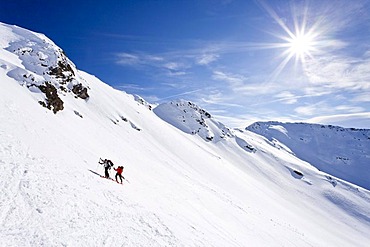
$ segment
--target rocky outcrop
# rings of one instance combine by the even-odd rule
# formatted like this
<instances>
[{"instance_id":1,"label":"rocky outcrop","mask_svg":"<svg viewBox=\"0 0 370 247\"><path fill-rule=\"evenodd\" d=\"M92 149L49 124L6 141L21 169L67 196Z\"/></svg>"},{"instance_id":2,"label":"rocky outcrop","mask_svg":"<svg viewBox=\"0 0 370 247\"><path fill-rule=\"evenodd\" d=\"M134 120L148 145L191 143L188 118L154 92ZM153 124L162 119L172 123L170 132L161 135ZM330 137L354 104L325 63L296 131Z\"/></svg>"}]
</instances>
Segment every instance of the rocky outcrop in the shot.
<instances>
[{"instance_id":1,"label":"rocky outcrop","mask_svg":"<svg viewBox=\"0 0 370 247\"><path fill-rule=\"evenodd\" d=\"M89 98L88 89L85 87L81 85L83 84L77 84L73 86L72 91L76 96L82 99L86 99L85 100Z\"/></svg>"},{"instance_id":2,"label":"rocky outcrop","mask_svg":"<svg viewBox=\"0 0 370 247\"><path fill-rule=\"evenodd\" d=\"M61 82L61 84L65 84L73 81L75 74L70 64L67 62L65 57L62 57L64 56L63 52L62 53L63 56L59 57L59 59L62 59L57 62L57 63L55 67L49 67L49 71L45 72L50 75L55 76L55 78L62 79Z\"/></svg>"},{"instance_id":3,"label":"rocky outcrop","mask_svg":"<svg viewBox=\"0 0 370 247\"><path fill-rule=\"evenodd\" d=\"M45 97L34 96L40 104L56 113L63 110L65 107L62 99L70 94L76 98L80 98L86 100L89 98L88 90L89 88L84 80L79 75L79 73L74 64L68 59L63 50L42 34L35 33L18 27L12 27L12 33L18 38L11 41L5 49L18 57L21 62L12 68L7 74L18 82L22 86L27 87L33 94L44 94ZM46 98L41 101L40 98Z\"/></svg>"},{"instance_id":4,"label":"rocky outcrop","mask_svg":"<svg viewBox=\"0 0 370 247\"><path fill-rule=\"evenodd\" d=\"M62 110L64 109L63 102L59 97L57 91L57 90L53 85L48 82L46 82L45 85L41 85L37 87L45 94L46 98L45 102L43 101L39 101L40 104L45 107L52 111L56 114L57 112Z\"/></svg>"}]
</instances>

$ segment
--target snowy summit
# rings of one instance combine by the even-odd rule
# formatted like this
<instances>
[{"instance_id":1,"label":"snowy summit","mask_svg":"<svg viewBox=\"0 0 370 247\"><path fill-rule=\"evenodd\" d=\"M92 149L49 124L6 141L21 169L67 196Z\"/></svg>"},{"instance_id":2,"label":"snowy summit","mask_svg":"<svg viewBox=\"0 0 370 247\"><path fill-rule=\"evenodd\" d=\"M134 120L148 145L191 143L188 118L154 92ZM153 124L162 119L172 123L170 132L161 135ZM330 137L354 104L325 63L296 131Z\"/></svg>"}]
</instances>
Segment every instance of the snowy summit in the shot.
<instances>
[{"instance_id":1,"label":"snowy summit","mask_svg":"<svg viewBox=\"0 0 370 247\"><path fill-rule=\"evenodd\" d=\"M221 123L215 120L211 116L211 114L206 111L193 103L189 101L181 100L180 100L162 104L156 107L154 111L157 115L165 121L176 127L184 132L189 134L198 135L202 138L207 141L213 141L218 142L221 138L232 137L233 135L231 130Z\"/></svg>"},{"instance_id":2,"label":"snowy summit","mask_svg":"<svg viewBox=\"0 0 370 247\"><path fill-rule=\"evenodd\" d=\"M256 123L245 130L231 129L213 118L212 114L189 101L179 100L155 106L136 95L130 95L109 86L90 74L77 69L60 48L44 35L11 25L0 24L0 211L0 239L3 246L324 246L368 246L370 242L370 191L366 180L369 161L369 132L307 125L300 126L278 123ZM100 159L111 159L115 169L123 165L123 185L114 182L114 169L108 171L113 180L103 178L105 168L99 163Z\"/></svg>"}]
</instances>

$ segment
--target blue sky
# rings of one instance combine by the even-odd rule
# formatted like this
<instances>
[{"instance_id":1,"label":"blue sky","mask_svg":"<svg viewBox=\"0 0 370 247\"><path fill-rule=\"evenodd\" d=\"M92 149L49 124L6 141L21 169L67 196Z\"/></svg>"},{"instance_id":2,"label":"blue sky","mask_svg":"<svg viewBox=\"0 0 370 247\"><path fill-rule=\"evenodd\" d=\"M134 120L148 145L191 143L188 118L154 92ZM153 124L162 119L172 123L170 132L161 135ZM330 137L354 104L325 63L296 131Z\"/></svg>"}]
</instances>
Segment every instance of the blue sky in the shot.
<instances>
[{"instance_id":1,"label":"blue sky","mask_svg":"<svg viewBox=\"0 0 370 247\"><path fill-rule=\"evenodd\" d=\"M10 1L3 0L0 4L0 21L44 33L62 48L79 69L95 75L105 82L118 89L141 96L151 103L159 103L179 98L193 101L211 113L219 120L232 127L244 127L256 120L311 121L357 127L370 128L370 0L270 1L226 0L108 1Z\"/></svg>"}]
</instances>

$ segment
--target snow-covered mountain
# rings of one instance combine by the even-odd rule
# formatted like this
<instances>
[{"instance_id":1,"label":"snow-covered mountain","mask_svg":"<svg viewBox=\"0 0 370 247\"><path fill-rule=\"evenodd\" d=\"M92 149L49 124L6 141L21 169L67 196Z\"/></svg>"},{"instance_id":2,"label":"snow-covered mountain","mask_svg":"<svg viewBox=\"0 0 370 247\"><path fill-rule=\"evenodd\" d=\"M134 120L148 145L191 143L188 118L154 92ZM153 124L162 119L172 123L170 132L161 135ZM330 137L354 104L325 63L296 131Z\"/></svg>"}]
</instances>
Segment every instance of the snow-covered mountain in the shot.
<instances>
[{"instance_id":1,"label":"snow-covered mountain","mask_svg":"<svg viewBox=\"0 0 370 247\"><path fill-rule=\"evenodd\" d=\"M179 100L166 103L162 104L158 106L153 111L162 119L186 133L194 135L198 135L202 138L207 141L211 141L216 142L222 139L233 136L232 131L227 127L221 123L213 119L209 113L203 109L191 102L183 100Z\"/></svg>"},{"instance_id":2,"label":"snow-covered mountain","mask_svg":"<svg viewBox=\"0 0 370 247\"><path fill-rule=\"evenodd\" d=\"M0 233L1 245L10 246L367 246L370 241L370 191L317 169L297 156L284 144L246 130L231 130L213 118L211 114L188 101L176 101L157 106L150 105L141 98L114 89L93 76L78 70L56 45L43 35L10 25L0 24ZM116 166L124 165L124 185L97 176L103 173L103 167L97 163L100 157L112 159Z\"/></svg>"},{"instance_id":3,"label":"snow-covered mountain","mask_svg":"<svg viewBox=\"0 0 370 247\"><path fill-rule=\"evenodd\" d=\"M370 130L364 129L344 128L335 126L303 123L257 122L246 128L247 129L263 136L273 142L277 141L284 144L299 158L308 162L319 169L327 173L358 185L369 190L370 186Z\"/></svg>"}]
</instances>

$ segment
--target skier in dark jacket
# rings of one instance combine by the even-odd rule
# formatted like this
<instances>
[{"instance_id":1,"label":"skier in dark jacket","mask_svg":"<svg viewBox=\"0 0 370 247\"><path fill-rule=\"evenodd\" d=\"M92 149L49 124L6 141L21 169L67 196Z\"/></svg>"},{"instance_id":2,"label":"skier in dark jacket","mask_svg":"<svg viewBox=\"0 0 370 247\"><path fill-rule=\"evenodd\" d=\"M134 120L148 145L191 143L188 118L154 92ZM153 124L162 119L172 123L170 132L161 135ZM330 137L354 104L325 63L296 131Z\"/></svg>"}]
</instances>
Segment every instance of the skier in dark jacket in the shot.
<instances>
[{"instance_id":1,"label":"skier in dark jacket","mask_svg":"<svg viewBox=\"0 0 370 247\"><path fill-rule=\"evenodd\" d=\"M109 171L114 164L113 163L111 160L105 159L104 160L100 159L99 161L99 165L100 164L104 165L105 171L105 178L109 178Z\"/></svg>"},{"instance_id":2,"label":"skier in dark jacket","mask_svg":"<svg viewBox=\"0 0 370 247\"><path fill-rule=\"evenodd\" d=\"M113 168L117 173L116 172L115 178L118 184L118 180L117 177L119 177L121 182L120 182L122 185L122 178L125 179L122 177L122 173L124 168L123 166L119 166L117 169Z\"/></svg>"}]
</instances>

